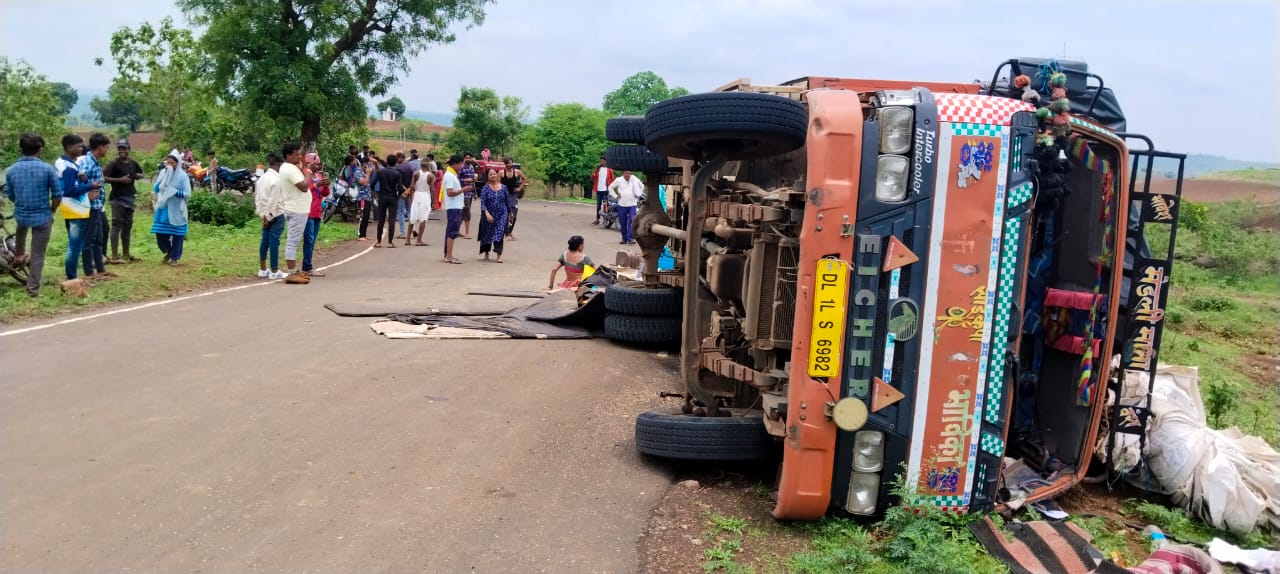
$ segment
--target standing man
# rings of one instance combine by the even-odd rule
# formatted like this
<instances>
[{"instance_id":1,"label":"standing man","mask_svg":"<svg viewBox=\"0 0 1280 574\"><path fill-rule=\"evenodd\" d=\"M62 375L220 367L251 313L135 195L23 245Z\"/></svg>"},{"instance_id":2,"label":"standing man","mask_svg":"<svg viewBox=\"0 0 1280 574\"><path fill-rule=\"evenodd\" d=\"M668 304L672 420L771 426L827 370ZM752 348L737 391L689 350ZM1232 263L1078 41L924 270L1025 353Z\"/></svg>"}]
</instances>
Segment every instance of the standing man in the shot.
<instances>
[{"instance_id":1,"label":"standing man","mask_svg":"<svg viewBox=\"0 0 1280 574\"><path fill-rule=\"evenodd\" d=\"M453 256L453 247L463 220L463 214L465 202L464 195L464 186L459 179L458 170L463 160L456 154L449 157L443 179L442 187L444 194L443 206L446 210L447 217L445 234L444 261L451 264L461 264L461 261Z\"/></svg>"},{"instance_id":2,"label":"standing man","mask_svg":"<svg viewBox=\"0 0 1280 574\"><path fill-rule=\"evenodd\" d=\"M209 150L208 153L208 157L207 176L210 181L210 189L215 193L219 192L220 187L220 183L218 175L218 171L219 163L213 150Z\"/></svg>"},{"instance_id":3,"label":"standing man","mask_svg":"<svg viewBox=\"0 0 1280 574\"><path fill-rule=\"evenodd\" d=\"M462 227L461 237L468 239L472 238L469 234L473 199L475 194L478 189L476 183L476 164L473 154L465 151L461 168L458 172L463 191L463 203L461 215Z\"/></svg>"},{"instance_id":4,"label":"standing man","mask_svg":"<svg viewBox=\"0 0 1280 574\"><path fill-rule=\"evenodd\" d=\"M131 148L127 139L122 139L117 142L117 158L111 161L104 170L104 180L112 185L110 197L111 213L110 235L111 257L106 261L109 265L140 261L140 259L131 255L131 231L134 217L136 190L135 182L143 177L144 173L141 166L130 157ZM121 255L121 246L123 246L123 259Z\"/></svg>"},{"instance_id":5,"label":"standing man","mask_svg":"<svg viewBox=\"0 0 1280 574\"><path fill-rule=\"evenodd\" d=\"M282 146L282 157L284 161L278 171L285 199L284 205L287 231L285 253L288 275L284 282L288 284L308 284L311 279L297 270L297 251L307 228L312 200L309 181L298 166L304 158L299 144L290 142Z\"/></svg>"},{"instance_id":6,"label":"standing man","mask_svg":"<svg viewBox=\"0 0 1280 574\"><path fill-rule=\"evenodd\" d=\"M595 192L597 208L595 216L595 220L592 225L599 225L605 195L610 186L614 182L615 177L612 169L607 166L605 156L600 156L597 170L592 176L592 185L591 189ZM585 196L590 199L590 189Z\"/></svg>"},{"instance_id":7,"label":"standing man","mask_svg":"<svg viewBox=\"0 0 1280 574\"><path fill-rule=\"evenodd\" d=\"M632 225L640 199L643 195L644 189L643 183L629 171L624 170L621 178L615 179L608 189L610 197L615 198L618 205L618 222L622 237L620 244L634 244Z\"/></svg>"},{"instance_id":8,"label":"standing man","mask_svg":"<svg viewBox=\"0 0 1280 574\"><path fill-rule=\"evenodd\" d=\"M30 297L38 297L47 246L51 233L53 217L52 212L61 196L60 184L56 170L38 158L45 144L42 137L33 133L24 133L19 139L19 147L23 156L6 171L6 195L15 205L14 217L18 226L14 254L17 262L30 261L26 290ZM26 255L26 238L29 230L31 234L31 245L30 256Z\"/></svg>"},{"instance_id":9,"label":"standing man","mask_svg":"<svg viewBox=\"0 0 1280 574\"><path fill-rule=\"evenodd\" d=\"M104 188L104 176L100 161L108 153L111 142L105 134L93 133L89 140L89 153L78 160L78 167L85 180L93 186L96 192L90 192L90 213L82 255L83 268L87 278L100 279L116 276L112 273L107 273L105 267L106 236L104 227L106 223Z\"/></svg>"},{"instance_id":10,"label":"standing man","mask_svg":"<svg viewBox=\"0 0 1280 574\"><path fill-rule=\"evenodd\" d=\"M309 278L314 277L323 277L325 273L314 270L312 262L313 255L323 217L323 199L331 194L331 185L328 175L322 171L323 165L317 153L311 152L306 155L307 169L304 173L310 183L311 203L307 224L303 240L303 251L302 274Z\"/></svg>"},{"instance_id":11,"label":"standing man","mask_svg":"<svg viewBox=\"0 0 1280 574\"><path fill-rule=\"evenodd\" d=\"M386 165L378 170L376 174L377 184L377 202L375 207L378 212L377 234L374 247L382 247L383 229L385 224L388 247L394 248L395 222L398 201L403 191L401 174L396 168L398 159L396 155L390 153L386 159Z\"/></svg>"},{"instance_id":12,"label":"standing man","mask_svg":"<svg viewBox=\"0 0 1280 574\"><path fill-rule=\"evenodd\" d=\"M95 188L80 171L78 160L84 153L83 138L74 134L66 134L61 141L65 153L55 162L54 169L58 173L63 201L73 201L88 208L91 196L101 197L101 187ZM68 244L64 260L64 268L67 280L77 279L80 261L84 248L89 220L87 212L78 218L63 218L68 232Z\"/></svg>"},{"instance_id":13,"label":"standing man","mask_svg":"<svg viewBox=\"0 0 1280 574\"><path fill-rule=\"evenodd\" d=\"M397 160L395 167L401 178L401 190L410 189L415 171L406 155L402 152L397 152L395 156ZM402 195L397 198L397 220L399 227L399 238L406 238L406 229L410 213L410 201L407 196Z\"/></svg>"},{"instance_id":14,"label":"standing man","mask_svg":"<svg viewBox=\"0 0 1280 574\"><path fill-rule=\"evenodd\" d=\"M426 157L427 158L427 162L430 166L430 171L434 172L438 170L438 167L434 153L428 153Z\"/></svg>"},{"instance_id":15,"label":"standing man","mask_svg":"<svg viewBox=\"0 0 1280 574\"><path fill-rule=\"evenodd\" d=\"M410 149L410 155L409 164L412 169L416 174L421 168L421 161L419 157L419 152L415 149Z\"/></svg>"},{"instance_id":16,"label":"standing man","mask_svg":"<svg viewBox=\"0 0 1280 574\"><path fill-rule=\"evenodd\" d=\"M255 210L262 222L260 249L260 269L257 277L274 280L287 278L289 275L279 270L279 250L280 238L286 227L285 204L285 193L279 172L283 160L280 155L273 152L266 157L268 168L255 184ZM270 271L268 271L268 257L270 262Z\"/></svg>"}]
</instances>

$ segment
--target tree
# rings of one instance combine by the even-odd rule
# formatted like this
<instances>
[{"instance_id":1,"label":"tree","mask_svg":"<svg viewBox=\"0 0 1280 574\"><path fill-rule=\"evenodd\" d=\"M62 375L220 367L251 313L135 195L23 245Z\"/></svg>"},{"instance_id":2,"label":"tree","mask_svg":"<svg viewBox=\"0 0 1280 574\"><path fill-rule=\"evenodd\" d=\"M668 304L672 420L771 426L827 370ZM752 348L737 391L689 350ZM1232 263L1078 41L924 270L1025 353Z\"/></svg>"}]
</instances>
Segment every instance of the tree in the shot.
<instances>
[{"instance_id":1,"label":"tree","mask_svg":"<svg viewBox=\"0 0 1280 574\"><path fill-rule=\"evenodd\" d=\"M121 88L114 82L108 89L107 99L95 97L90 101L89 105L100 122L110 125L120 125L127 126L130 132L136 131L141 127L143 120L140 103L135 94Z\"/></svg>"},{"instance_id":2,"label":"tree","mask_svg":"<svg viewBox=\"0 0 1280 574\"><path fill-rule=\"evenodd\" d=\"M147 21L135 28L123 27L112 34L110 49L118 74L107 91L113 104L102 103L95 109L104 122L128 124L135 128L142 123L135 115L164 131L173 144L186 143L187 135L183 129L193 129L193 124L207 111L199 108L215 104L211 85L200 75L209 62L199 49L197 41L188 29L174 26L171 18L165 17L157 27ZM102 118L102 110L122 121L112 121ZM100 57L95 63L103 65Z\"/></svg>"},{"instance_id":3,"label":"tree","mask_svg":"<svg viewBox=\"0 0 1280 574\"><path fill-rule=\"evenodd\" d=\"M212 77L224 97L241 100L273 117L299 122L301 139L308 147L317 141L323 123L332 123L344 128L361 123L366 113L362 92L381 97L407 71L409 60L430 46L454 42L454 22L461 22L468 28L483 23L485 0L178 0L178 5L195 25L207 28L202 43L213 59Z\"/></svg>"},{"instance_id":4,"label":"tree","mask_svg":"<svg viewBox=\"0 0 1280 574\"><path fill-rule=\"evenodd\" d=\"M608 116L605 112L576 103L547 104L529 136L530 144L536 151L535 163L550 187L549 194L554 197L557 185L579 183L593 171L608 145L605 136L605 124Z\"/></svg>"},{"instance_id":5,"label":"tree","mask_svg":"<svg viewBox=\"0 0 1280 574\"><path fill-rule=\"evenodd\" d=\"M41 135L47 141L43 156L47 159L56 158L61 152L59 139L63 131L64 116L53 113L60 109L61 103L51 83L22 60L11 63L8 58L0 57L0 115L0 167L8 167L21 156L18 142L21 134L29 132Z\"/></svg>"},{"instance_id":6,"label":"tree","mask_svg":"<svg viewBox=\"0 0 1280 574\"><path fill-rule=\"evenodd\" d=\"M688 90L682 87L668 88L666 82L652 71L644 71L629 77L624 80L620 88L609 93L604 97L603 104L604 111L611 116L630 115L643 115L652 104L672 98L690 94Z\"/></svg>"},{"instance_id":7,"label":"tree","mask_svg":"<svg viewBox=\"0 0 1280 574\"><path fill-rule=\"evenodd\" d=\"M66 83L59 82L51 84L52 92L59 101L57 108L53 111L54 115L60 116L64 116L68 114L78 101L78 92Z\"/></svg>"},{"instance_id":8,"label":"tree","mask_svg":"<svg viewBox=\"0 0 1280 574\"><path fill-rule=\"evenodd\" d=\"M485 147L496 153L500 154L512 149L528 115L528 110L519 98L510 96L500 97L493 89L462 86L458 102L458 107L453 123L453 128L446 138L446 146L452 151L460 153L466 151L476 152Z\"/></svg>"},{"instance_id":9,"label":"tree","mask_svg":"<svg viewBox=\"0 0 1280 574\"><path fill-rule=\"evenodd\" d=\"M380 113L388 109L392 110L395 114L397 118L403 117L406 109L405 105L401 99L396 96L392 96L392 97L378 104L377 108Z\"/></svg>"}]
</instances>

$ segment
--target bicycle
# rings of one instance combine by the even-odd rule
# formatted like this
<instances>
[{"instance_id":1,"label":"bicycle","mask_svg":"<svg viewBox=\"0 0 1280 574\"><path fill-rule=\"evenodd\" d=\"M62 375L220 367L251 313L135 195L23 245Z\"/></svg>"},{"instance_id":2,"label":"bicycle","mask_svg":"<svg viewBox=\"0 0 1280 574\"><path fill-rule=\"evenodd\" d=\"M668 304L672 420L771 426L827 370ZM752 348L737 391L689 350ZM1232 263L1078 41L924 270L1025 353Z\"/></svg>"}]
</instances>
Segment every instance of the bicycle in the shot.
<instances>
[{"instance_id":1,"label":"bicycle","mask_svg":"<svg viewBox=\"0 0 1280 574\"><path fill-rule=\"evenodd\" d=\"M13 211L6 213L0 208L0 273L7 274L23 286L27 284L29 276L29 263L25 256L20 261L16 253L17 245L16 235L10 230L8 222L13 218ZM0 196L3 196L4 184L0 182ZM2 203L7 207L13 204L6 199Z\"/></svg>"}]
</instances>

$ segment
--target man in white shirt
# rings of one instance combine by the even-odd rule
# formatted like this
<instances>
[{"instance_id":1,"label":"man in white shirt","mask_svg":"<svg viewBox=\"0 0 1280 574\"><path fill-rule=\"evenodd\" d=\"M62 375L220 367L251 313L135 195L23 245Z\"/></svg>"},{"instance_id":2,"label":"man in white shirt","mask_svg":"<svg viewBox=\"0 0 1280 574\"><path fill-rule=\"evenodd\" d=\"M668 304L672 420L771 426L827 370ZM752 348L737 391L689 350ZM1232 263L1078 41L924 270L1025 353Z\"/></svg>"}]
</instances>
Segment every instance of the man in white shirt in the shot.
<instances>
[{"instance_id":1,"label":"man in white shirt","mask_svg":"<svg viewBox=\"0 0 1280 574\"><path fill-rule=\"evenodd\" d=\"M308 223L312 199L309 182L298 166L304 160L300 145L295 143L285 143L282 149L283 162L278 171L283 195L287 231L285 253L288 275L284 281L289 284L309 284L309 278L297 271L297 252Z\"/></svg>"},{"instance_id":2,"label":"man in white shirt","mask_svg":"<svg viewBox=\"0 0 1280 574\"><path fill-rule=\"evenodd\" d=\"M262 221L260 248L260 269L257 277L275 280L287 278L287 275L279 270L279 250L280 238L286 226L285 207L285 196L279 173L283 158L274 152L267 155L268 169L261 175L255 184L255 211ZM268 271L268 255L270 260L270 271Z\"/></svg>"},{"instance_id":3,"label":"man in white shirt","mask_svg":"<svg viewBox=\"0 0 1280 574\"><path fill-rule=\"evenodd\" d=\"M638 204L644 192L644 184L629 171L623 171L622 176L614 180L609 186L608 191L609 195L617 201L618 207L618 221L622 237L621 244L635 244L632 227Z\"/></svg>"},{"instance_id":4,"label":"man in white shirt","mask_svg":"<svg viewBox=\"0 0 1280 574\"><path fill-rule=\"evenodd\" d=\"M463 185L458 175L458 171L463 162L461 157L455 154L447 159L447 166L443 177L442 188L444 197L443 206L447 213L446 222L444 256L444 262L454 264L462 263L452 255L455 240L458 236L462 223L466 200L463 191Z\"/></svg>"}]
</instances>

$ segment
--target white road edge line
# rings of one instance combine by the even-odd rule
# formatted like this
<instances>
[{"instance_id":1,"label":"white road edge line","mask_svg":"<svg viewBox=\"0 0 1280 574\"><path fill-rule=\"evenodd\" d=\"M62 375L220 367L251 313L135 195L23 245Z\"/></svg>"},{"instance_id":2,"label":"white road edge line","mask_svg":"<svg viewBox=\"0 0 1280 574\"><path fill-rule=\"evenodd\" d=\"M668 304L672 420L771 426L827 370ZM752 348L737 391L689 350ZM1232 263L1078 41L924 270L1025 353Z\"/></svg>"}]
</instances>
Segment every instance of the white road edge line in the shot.
<instances>
[{"instance_id":1,"label":"white road edge line","mask_svg":"<svg viewBox=\"0 0 1280 574\"><path fill-rule=\"evenodd\" d=\"M67 324L150 308L207 296L258 287L283 281L284 280L270 280L214 290L200 293L150 302L130 307L121 308L94 314L76 317L24 328L0 332L0 337L15 335L36 331ZM335 263L317 268L319 272L348 263L372 251L371 245L364 250Z\"/></svg>"}]
</instances>

